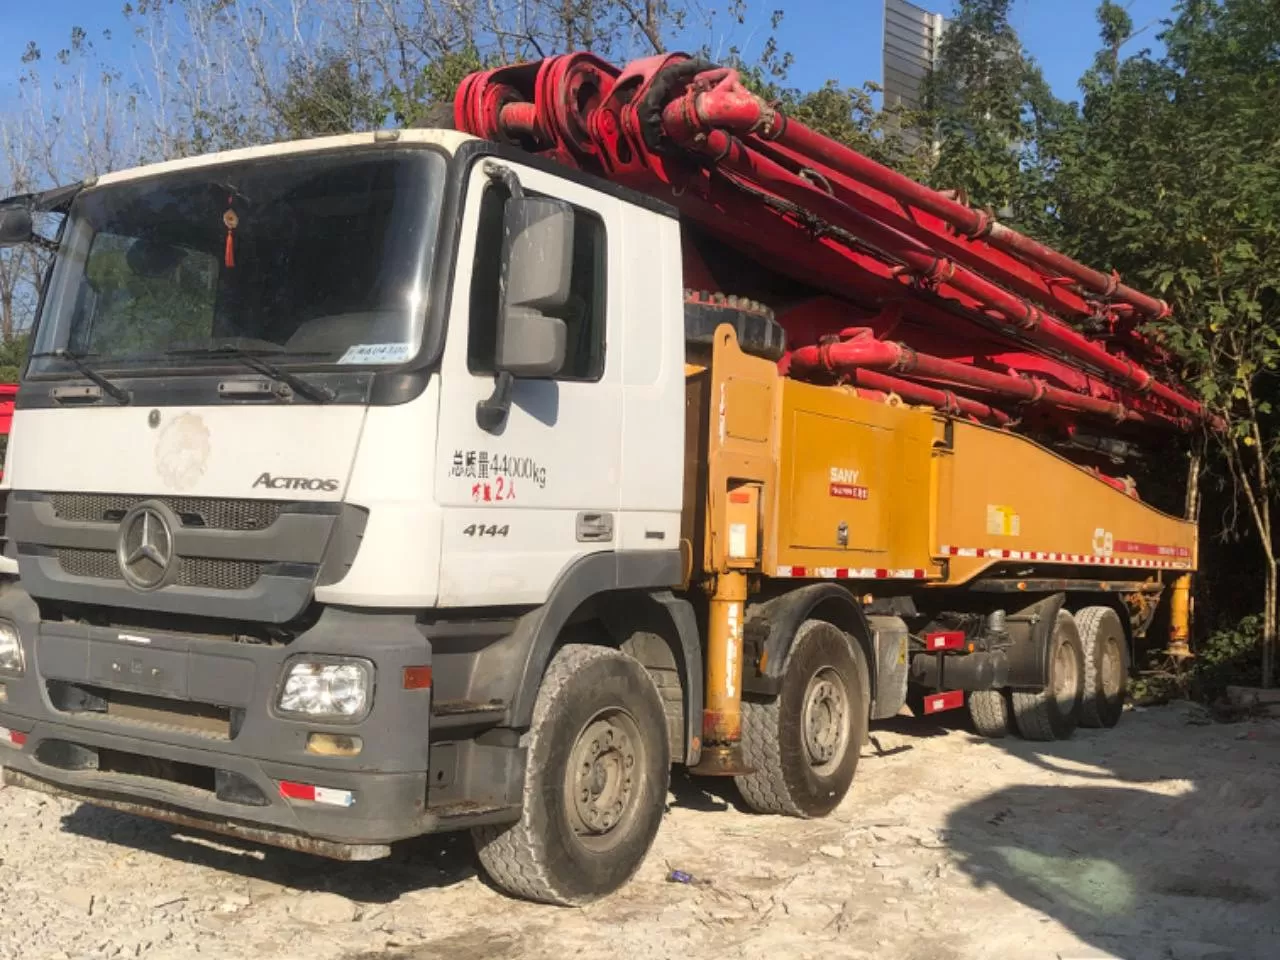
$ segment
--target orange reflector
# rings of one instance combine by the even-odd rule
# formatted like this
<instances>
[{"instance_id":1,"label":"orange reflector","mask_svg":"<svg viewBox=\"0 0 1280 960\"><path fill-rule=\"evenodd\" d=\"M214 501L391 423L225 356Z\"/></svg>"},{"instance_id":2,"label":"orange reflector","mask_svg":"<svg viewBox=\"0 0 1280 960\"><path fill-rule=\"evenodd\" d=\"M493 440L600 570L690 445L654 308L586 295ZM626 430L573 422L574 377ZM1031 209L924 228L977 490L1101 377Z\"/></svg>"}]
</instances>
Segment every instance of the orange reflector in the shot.
<instances>
[{"instance_id":1,"label":"orange reflector","mask_svg":"<svg viewBox=\"0 0 1280 960\"><path fill-rule=\"evenodd\" d=\"M403 689L429 689L432 684L432 668L428 665L422 666L410 666L404 668L403 681Z\"/></svg>"},{"instance_id":2,"label":"orange reflector","mask_svg":"<svg viewBox=\"0 0 1280 960\"><path fill-rule=\"evenodd\" d=\"M356 736L320 733L310 733L305 744L307 752L322 756L348 757L360 755L363 745L362 739Z\"/></svg>"}]
</instances>

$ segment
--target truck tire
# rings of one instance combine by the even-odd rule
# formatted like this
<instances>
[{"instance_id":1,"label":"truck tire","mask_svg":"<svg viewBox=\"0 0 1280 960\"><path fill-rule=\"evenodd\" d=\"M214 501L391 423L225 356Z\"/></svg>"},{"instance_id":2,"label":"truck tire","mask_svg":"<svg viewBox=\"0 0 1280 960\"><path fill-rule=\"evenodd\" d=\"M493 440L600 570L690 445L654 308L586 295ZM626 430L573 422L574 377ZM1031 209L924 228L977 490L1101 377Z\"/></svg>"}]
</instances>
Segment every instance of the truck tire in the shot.
<instances>
[{"instance_id":1,"label":"truck tire","mask_svg":"<svg viewBox=\"0 0 1280 960\"><path fill-rule=\"evenodd\" d=\"M1016 727L1023 738L1034 741L1050 741L1070 738L1078 723L1084 687L1084 656L1079 631L1073 616L1068 611L1059 611L1049 642L1048 656L1048 682L1043 690L1036 692L1012 691L1011 698Z\"/></svg>"},{"instance_id":2,"label":"truck tire","mask_svg":"<svg viewBox=\"0 0 1280 960\"><path fill-rule=\"evenodd\" d=\"M768 702L742 702L743 757L753 773L734 778L746 804L757 812L812 818L827 815L841 802L850 787L868 727L870 694L867 670L861 650L840 629L824 621L808 620L801 625L785 662L780 693Z\"/></svg>"},{"instance_id":3,"label":"truck tire","mask_svg":"<svg viewBox=\"0 0 1280 960\"><path fill-rule=\"evenodd\" d=\"M1013 717L1009 694L1007 690L980 690L967 693L968 711L975 730L981 736L991 739L1002 739L1013 729Z\"/></svg>"},{"instance_id":4,"label":"truck tire","mask_svg":"<svg viewBox=\"0 0 1280 960\"><path fill-rule=\"evenodd\" d=\"M1088 728L1111 728L1118 723L1123 712L1127 677L1126 636L1122 622L1114 609L1103 606L1091 606L1076 612L1075 617L1079 630L1084 654L1084 691L1080 719L1081 726Z\"/></svg>"},{"instance_id":5,"label":"truck tire","mask_svg":"<svg viewBox=\"0 0 1280 960\"><path fill-rule=\"evenodd\" d=\"M475 828L472 832L480 862L491 880L510 895L558 905L582 904L604 897L626 884L643 863L660 825L665 807L670 771L670 755L664 707L649 672L635 659L610 648L567 644L553 658L542 681L527 738L527 755L521 819L514 824Z\"/></svg>"}]
</instances>

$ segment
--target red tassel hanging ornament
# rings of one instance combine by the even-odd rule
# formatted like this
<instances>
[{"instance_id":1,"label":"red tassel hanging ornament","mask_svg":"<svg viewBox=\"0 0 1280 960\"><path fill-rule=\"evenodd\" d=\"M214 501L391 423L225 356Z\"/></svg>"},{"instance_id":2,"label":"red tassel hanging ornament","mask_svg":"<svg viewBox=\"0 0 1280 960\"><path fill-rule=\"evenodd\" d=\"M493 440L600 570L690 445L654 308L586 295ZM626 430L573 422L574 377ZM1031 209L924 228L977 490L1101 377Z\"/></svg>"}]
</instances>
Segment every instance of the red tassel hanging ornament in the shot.
<instances>
[{"instance_id":1,"label":"red tassel hanging ornament","mask_svg":"<svg viewBox=\"0 0 1280 960\"><path fill-rule=\"evenodd\" d=\"M225 267L230 269L235 267L234 244L234 232L238 225L239 219L237 214L230 206L232 198L228 197L229 208L223 214L223 221L227 231L225 244L224 263Z\"/></svg>"}]
</instances>

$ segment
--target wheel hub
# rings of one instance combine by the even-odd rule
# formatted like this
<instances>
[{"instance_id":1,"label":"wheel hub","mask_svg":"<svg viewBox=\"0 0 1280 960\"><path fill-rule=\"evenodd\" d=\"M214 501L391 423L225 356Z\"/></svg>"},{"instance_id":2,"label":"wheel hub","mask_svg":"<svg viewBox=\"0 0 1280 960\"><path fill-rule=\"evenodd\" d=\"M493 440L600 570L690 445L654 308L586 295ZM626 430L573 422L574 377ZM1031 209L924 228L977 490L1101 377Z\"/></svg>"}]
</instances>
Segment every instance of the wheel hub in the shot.
<instances>
[{"instance_id":1,"label":"wheel hub","mask_svg":"<svg viewBox=\"0 0 1280 960\"><path fill-rule=\"evenodd\" d=\"M569 765L572 801L569 812L574 832L581 837L596 837L605 835L616 827L629 807L635 794L634 785L638 737L634 722L623 713L613 713L595 718L581 732L571 754Z\"/></svg>"},{"instance_id":2,"label":"wheel hub","mask_svg":"<svg viewBox=\"0 0 1280 960\"><path fill-rule=\"evenodd\" d=\"M1059 644L1055 652L1054 675L1052 690L1054 697L1060 705L1069 709L1077 697L1079 681L1077 671L1078 665L1071 646L1064 642Z\"/></svg>"},{"instance_id":3,"label":"wheel hub","mask_svg":"<svg viewBox=\"0 0 1280 960\"><path fill-rule=\"evenodd\" d=\"M1117 642L1108 640L1103 646L1100 666L1102 691L1107 700L1113 698L1121 692L1124 683L1122 658Z\"/></svg>"},{"instance_id":4,"label":"wheel hub","mask_svg":"<svg viewBox=\"0 0 1280 960\"><path fill-rule=\"evenodd\" d=\"M811 678L806 690L801 720L805 747L810 764L815 767L829 767L841 761L847 743L849 709L847 697L841 677L829 668L822 668Z\"/></svg>"}]
</instances>

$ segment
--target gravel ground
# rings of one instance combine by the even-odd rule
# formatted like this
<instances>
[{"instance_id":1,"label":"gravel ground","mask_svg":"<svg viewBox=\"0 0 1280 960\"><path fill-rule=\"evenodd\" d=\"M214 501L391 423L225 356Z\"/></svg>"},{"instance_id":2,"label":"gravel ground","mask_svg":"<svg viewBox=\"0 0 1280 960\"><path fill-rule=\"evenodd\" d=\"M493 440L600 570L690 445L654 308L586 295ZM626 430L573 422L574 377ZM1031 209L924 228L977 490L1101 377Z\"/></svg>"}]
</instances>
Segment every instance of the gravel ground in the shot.
<instances>
[{"instance_id":1,"label":"gravel ground","mask_svg":"<svg viewBox=\"0 0 1280 960\"><path fill-rule=\"evenodd\" d=\"M677 778L658 844L637 879L619 895L583 910L562 910L509 901L478 878L466 838L429 838L402 845L388 862L348 865L198 837L153 822L0 787L0 958L144 957L153 960L214 956L222 960L494 960L619 958L896 958L930 960L1123 958L1129 960L1218 960L1280 957L1280 723L1214 724L1188 703L1127 714L1114 732L1081 731L1069 742L980 741L965 730L907 719L879 726L863 756L854 790L831 819L807 822L744 814L726 784ZM672 867L695 876L695 885L666 882Z\"/></svg>"}]
</instances>

